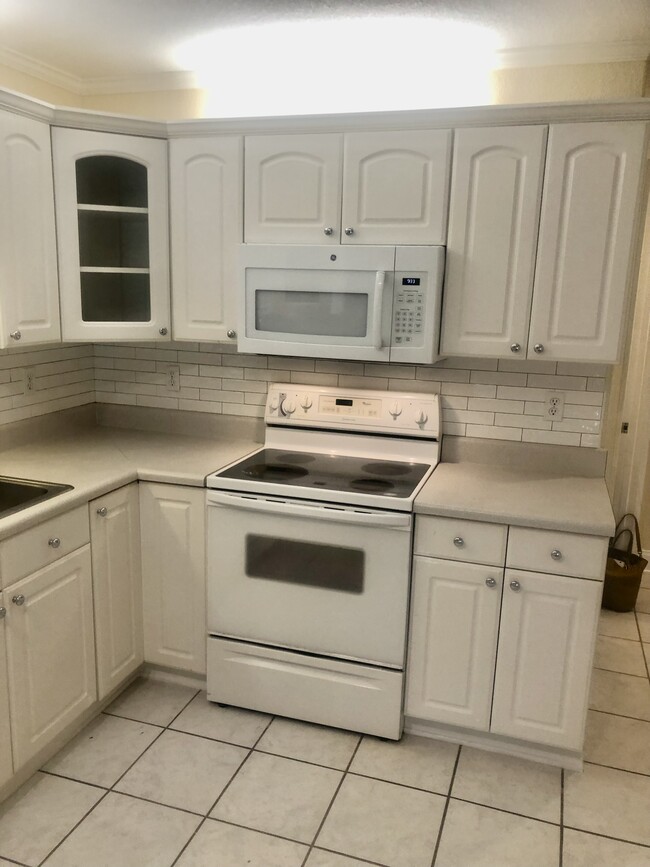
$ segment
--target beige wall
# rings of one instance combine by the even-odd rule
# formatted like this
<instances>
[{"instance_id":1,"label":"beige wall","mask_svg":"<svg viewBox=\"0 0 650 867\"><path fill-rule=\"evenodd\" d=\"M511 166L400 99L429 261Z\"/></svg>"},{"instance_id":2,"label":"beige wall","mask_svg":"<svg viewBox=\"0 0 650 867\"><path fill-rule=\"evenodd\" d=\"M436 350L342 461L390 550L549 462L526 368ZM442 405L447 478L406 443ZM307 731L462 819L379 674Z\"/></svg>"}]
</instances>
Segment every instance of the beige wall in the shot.
<instances>
[{"instance_id":1,"label":"beige wall","mask_svg":"<svg viewBox=\"0 0 650 867\"><path fill-rule=\"evenodd\" d=\"M645 551L650 551L650 469L646 473L644 496L641 510L640 521L640 527L642 543ZM649 443L647 468L650 468L650 441Z\"/></svg>"},{"instance_id":2,"label":"beige wall","mask_svg":"<svg viewBox=\"0 0 650 867\"><path fill-rule=\"evenodd\" d=\"M588 64L496 70L492 74L492 98L494 103L503 104L585 100L637 98L644 94L646 74L646 64L642 61L596 64Z\"/></svg>"},{"instance_id":3,"label":"beige wall","mask_svg":"<svg viewBox=\"0 0 650 867\"><path fill-rule=\"evenodd\" d=\"M0 64L0 87L19 92L43 101L63 106L70 105L78 106L80 97L65 89L48 83L40 79Z\"/></svg>"},{"instance_id":4,"label":"beige wall","mask_svg":"<svg viewBox=\"0 0 650 867\"><path fill-rule=\"evenodd\" d=\"M178 120L204 117L205 92L198 89L157 91L132 93L99 94L95 95L78 97L78 105L83 108L105 112L131 115L159 120Z\"/></svg>"}]
</instances>

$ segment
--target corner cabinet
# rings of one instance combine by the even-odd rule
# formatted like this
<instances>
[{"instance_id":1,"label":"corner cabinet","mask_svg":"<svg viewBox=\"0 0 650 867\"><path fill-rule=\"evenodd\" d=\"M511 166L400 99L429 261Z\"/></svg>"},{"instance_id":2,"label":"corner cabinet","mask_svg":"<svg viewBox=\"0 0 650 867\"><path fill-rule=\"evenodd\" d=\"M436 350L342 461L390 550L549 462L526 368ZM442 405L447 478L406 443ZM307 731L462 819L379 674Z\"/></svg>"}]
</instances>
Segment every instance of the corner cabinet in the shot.
<instances>
[{"instance_id":1,"label":"corner cabinet","mask_svg":"<svg viewBox=\"0 0 650 867\"><path fill-rule=\"evenodd\" d=\"M0 258L0 348L35 343L59 342L61 337L60 322L50 127L46 123L0 110Z\"/></svg>"},{"instance_id":2,"label":"corner cabinet","mask_svg":"<svg viewBox=\"0 0 650 867\"><path fill-rule=\"evenodd\" d=\"M99 341L159 339L169 334L170 322L167 175L167 142L116 134L58 128L53 130L53 151L63 340Z\"/></svg>"}]
</instances>

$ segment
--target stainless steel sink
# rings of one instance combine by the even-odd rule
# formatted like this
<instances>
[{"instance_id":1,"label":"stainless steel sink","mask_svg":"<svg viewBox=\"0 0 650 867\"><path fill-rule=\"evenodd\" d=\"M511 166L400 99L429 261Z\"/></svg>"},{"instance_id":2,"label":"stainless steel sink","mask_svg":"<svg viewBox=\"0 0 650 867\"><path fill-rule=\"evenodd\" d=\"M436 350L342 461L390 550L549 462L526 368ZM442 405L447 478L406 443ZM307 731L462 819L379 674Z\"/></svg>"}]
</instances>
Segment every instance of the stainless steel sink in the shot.
<instances>
[{"instance_id":1,"label":"stainless steel sink","mask_svg":"<svg viewBox=\"0 0 650 867\"><path fill-rule=\"evenodd\" d=\"M73 486L39 481L19 479L0 476L0 518L49 499L72 489Z\"/></svg>"}]
</instances>

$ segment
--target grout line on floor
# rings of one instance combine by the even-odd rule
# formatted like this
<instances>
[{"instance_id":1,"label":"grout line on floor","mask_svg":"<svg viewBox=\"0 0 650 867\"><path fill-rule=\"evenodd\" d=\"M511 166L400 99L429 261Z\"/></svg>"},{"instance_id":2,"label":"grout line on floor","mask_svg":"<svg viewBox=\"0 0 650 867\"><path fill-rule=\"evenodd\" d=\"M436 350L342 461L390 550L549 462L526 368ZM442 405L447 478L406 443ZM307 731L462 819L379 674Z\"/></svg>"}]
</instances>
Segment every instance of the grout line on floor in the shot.
<instances>
[{"instance_id":1,"label":"grout line on floor","mask_svg":"<svg viewBox=\"0 0 650 867\"><path fill-rule=\"evenodd\" d=\"M650 682L650 664L648 660L647 655L645 652L643 638L641 634L641 629L639 623L637 614L638 614L636 610L634 610L634 617L640 642L641 650L643 656L646 669L646 676ZM643 611L638 613L644 613Z\"/></svg>"},{"instance_id":2,"label":"grout line on floor","mask_svg":"<svg viewBox=\"0 0 650 867\"><path fill-rule=\"evenodd\" d=\"M98 805L102 803L110 793L108 789L98 800L64 836L49 852L39 863L39 867L45 863L62 845L75 831L90 814L96 809Z\"/></svg>"},{"instance_id":3,"label":"grout line on floor","mask_svg":"<svg viewBox=\"0 0 650 867\"><path fill-rule=\"evenodd\" d=\"M450 799L451 800L474 805L486 809L515 816L540 823L549 825L556 828L560 826L560 822L540 818L500 807L496 807L492 805L456 796L451 796Z\"/></svg>"},{"instance_id":4,"label":"grout line on floor","mask_svg":"<svg viewBox=\"0 0 650 867\"><path fill-rule=\"evenodd\" d=\"M594 666L592 667L596 670L605 671L613 673L621 674L646 680L648 679L648 674L635 674L631 672L618 670L616 669L604 668L601 666ZM643 651L641 650L641 651L643 655Z\"/></svg>"},{"instance_id":5,"label":"grout line on floor","mask_svg":"<svg viewBox=\"0 0 650 867\"><path fill-rule=\"evenodd\" d=\"M384 862L380 862L369 860L358 855L352 856L343 852L326 847L318 846L312 851L321 851L342 856L343 858L354 860L364 864L372 865L372 867L391 867ZM304 861L301 867L304 867L305 863Z\"/></svg>"},{"instance_id":6,"label":"grout line on floor","mask_svg":"<svg viewBox=\"0 0 650 867\"><path fill-rule=\"evenodd\" d=\"M158 801L141 795L136 795L122 790L110 789L111 793L136 800L142 801L148 803L165 808L174 810L200 818L204 818L206 814L197 811Z\"/></svg>"},{"instance_id":7,"label":"grout line on floor","mask_svg":"<svg viewBox=\"0 0 650 867\"><path fill-rule=\"evenodd\" d=\"M650 724L650 719L632 716L625 714L618 713L611 711L606 711L599 708L591 707L591 705L588 709L589 712L597 713L609 716L612 716Z\"/></svg>"},{"instance_id":8,"label":"grout line on floor","mask_svg":"<svg viewBox=\"0 0 650 867\"><path fill-rule=\"evenodd\" d=\"M391 785L397 786L411 790L428 794L434 794L443 797L447 796L445 792L437 791L403 783L390 779L386 779L382 777L378 777L367 773L362 773L355 771L349 771L350 775L368 779L376 780L380 782L384 782Z\"/></svg>"},{"instance_id":9,"label":"grout line on floor","mask_svg":"<svg viewBox=\"0 0 650 867\"><path fill-rule=\"evenodd\" d=\"M638 846L650 850L650 844L628 839L595 832L586 829L571 825L565 825L564 830L571 830L597 837Z\"/></svg>"},{"instance_id":10,"label":"grout line on floor","mask_svg":"<svg viewBox=\"0 0 650 867\"><path fill-rule=\"evenodd\" d=\"M650 772L643 772L630 770L628 769L606 764L601 762L597 762L590 760L584 759L584 764L587 764L599 767L602 767L618 771L622 773L627 773L646 778L650 778Z\"/></svg>"},{"instance_id":11,"label":"grout line on floor","mask_svg":"<svg viewBox=\"0 0 650 867\"><path fill-rule=\"evenodd\" d=\"M106 792L110 791L110 787L95 783L88 782L62 773L43 769L40 769L34 773L40 773L74 782L79 784L84 785L102 790Z\"/></svg>"},{"instance_id":12,"label":"grout line on floor","mask_svg":"<svg viewBox=\"0 0 650 867\"><path fill-rule=\"evenodd\" d=\"M431 863L431 867L435 867L442 837L443 830L446 819L453 788L462 750L462 744L458 749L458 750L451 776L445 803L434 850Z\"/></svg>"}]
</instances>

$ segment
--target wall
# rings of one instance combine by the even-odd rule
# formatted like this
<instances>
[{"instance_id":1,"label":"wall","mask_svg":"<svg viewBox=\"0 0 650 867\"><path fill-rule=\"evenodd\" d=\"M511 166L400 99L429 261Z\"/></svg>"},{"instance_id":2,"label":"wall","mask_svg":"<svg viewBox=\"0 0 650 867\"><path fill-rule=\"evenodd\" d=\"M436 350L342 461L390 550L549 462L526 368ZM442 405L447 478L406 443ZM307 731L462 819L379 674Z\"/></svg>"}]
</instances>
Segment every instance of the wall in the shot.
<instances>
[{"instance_id":1,"label":"wall","mask_svg":"<svg viewBox=\"0 0 650 867\"><path fill-rule=\"evenodd\" d=\"M642 543L646 552L650 551L650 470L646 470L645 485L640 517L640 528ZM647 462L647 467L650 468L650 441L649 444Z\"/></svg>"},{"instance_id":2,"label":"wall","mask_svg":"<svg viewBox=\"0 0 650 867\"><path fill-rule=\"evenodd\" d=\"M549 362L484 359L446 359L432 366L397 365L236 354L231 345L170 343L165 345L95 345L96 398L98 402L187 410L230 415L262 416L268 382L277 382L441 393L444 431L449 434L533 442L556 443L594 447L599 446L606 366ZM563 390L566 394L565 421L552 423L542 418L543 402L549 389ZM165 387L168 365L179 364L181 391L175 394Z\"/></svg>"},{"instance_id":3,"label":"wall","mask_svg":"<svg viewBox=\"0 0 650 867\"><path fill-rule=\"evenodd\" d=\"M494 70L491 77L492 102L498 104L508 104L546 102L638 98L644 94L646 71L646 65L643 61L591 64L581 64Z\"/></svg>"}]
</instances>

